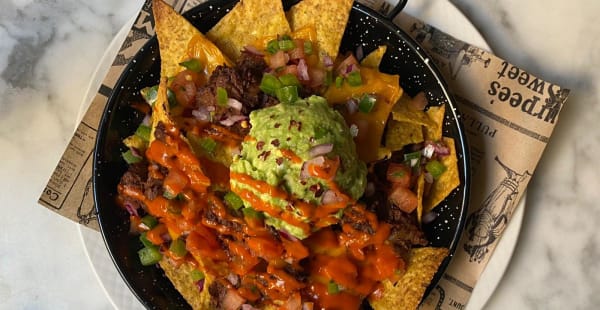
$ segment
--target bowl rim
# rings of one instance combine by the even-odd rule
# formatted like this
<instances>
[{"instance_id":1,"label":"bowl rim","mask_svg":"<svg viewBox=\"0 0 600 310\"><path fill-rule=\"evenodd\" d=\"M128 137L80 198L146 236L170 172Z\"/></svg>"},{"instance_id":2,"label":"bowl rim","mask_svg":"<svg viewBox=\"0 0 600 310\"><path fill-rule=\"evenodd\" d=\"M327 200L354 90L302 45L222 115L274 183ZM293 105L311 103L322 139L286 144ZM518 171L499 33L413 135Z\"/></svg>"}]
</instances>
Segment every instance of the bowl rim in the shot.
<instances>
[{"instance_id":1,"label":"bowl rim","mask_svg":"<svg viewBox=\"0 0 600 310\"><path fill-rule=\"evenodd\" d=\"M437 285L446 271L453 257L461 238L465 225L468 211L471 185L470 166L470 157L467 138L462 121L457 109L457 102L450 92L447 84L432 59L419 44L389 18L363 4L356 2L352 5L352 10L374 19L378 23L383 25L400 38L421 61L438 84L440 89L447 100L447 108L446 113L450 113L453 124L456 128L456 147L461 149L460 158L457 153L459 164L459 173L461 180L459 187L462 192L462 197L460 201L460 213L457 220L456 230L448 247L449 253L437 270L423 296L423 301ZM102 160L99 150L104 148L111 114L118 103L119 92L118 87L124 83L133 68L136 64L133 60L150 47L158 44L156 35L152 35L141 47L125 66L108 97L99 122L93 154L92 180L93 196L95 210L98 215L98 220L101 234L112 261L121 277L131 291L144 306L151 307L152 303L142 297L138 288L132 285L124 273L123 268L114 256L111 244L106 235L110 233L103 223L101 208L97 194L98 178L101 178L99 164ZM198 11L205 10L211 6L218 5L232 5L240 0L208 0L191 8L182 15L188 20Z\"/></svg>"}]
</instances>

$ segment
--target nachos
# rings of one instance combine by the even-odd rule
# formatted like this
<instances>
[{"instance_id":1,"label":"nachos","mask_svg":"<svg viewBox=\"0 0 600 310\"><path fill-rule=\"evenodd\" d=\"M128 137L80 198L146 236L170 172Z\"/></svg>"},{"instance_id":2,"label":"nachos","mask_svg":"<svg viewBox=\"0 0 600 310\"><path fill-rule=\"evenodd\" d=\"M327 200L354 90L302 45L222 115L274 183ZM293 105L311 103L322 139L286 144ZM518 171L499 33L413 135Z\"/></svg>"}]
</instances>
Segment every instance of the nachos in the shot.
<instances>
[{"instance_id":1,"label":"nachos","mask_svg":"<svg viewBox=\"0 0 600 310\"><path fill-rule=\"evenodd\" d=\"M152 2L161 57L160 85L146 87L141 92L152 111L149 121L141 124L135 134L123 140L128 149L122 156L130 165L117 187L119 203L129 212L133 230L138 234L142 247L138 253L142 265L158 265L194 309L358 309L367 301L376 309L415 309L448 250L430 247L420 227L423 216L458 185L457 161L452 139L442 137L443 108L427 107L422 96L408 97L399 85L399 76L382 73L377 68L386 50L383 46L361 61L353 54L338 54L341 32L347 21L352 2L302 1L285 14L279 1L241 1L205 35L199 31L161 0Z\"/></svg>"}]
</instances>

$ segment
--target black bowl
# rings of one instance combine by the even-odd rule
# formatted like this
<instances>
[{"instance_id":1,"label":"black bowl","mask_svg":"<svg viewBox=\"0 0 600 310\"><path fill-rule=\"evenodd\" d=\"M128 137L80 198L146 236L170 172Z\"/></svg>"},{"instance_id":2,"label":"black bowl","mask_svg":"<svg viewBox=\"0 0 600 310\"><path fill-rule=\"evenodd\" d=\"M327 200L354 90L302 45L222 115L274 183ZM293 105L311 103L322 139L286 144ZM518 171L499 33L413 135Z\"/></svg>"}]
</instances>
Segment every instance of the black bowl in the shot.
<instances>
[{"instance_id":1,"label":"black bowl","mask_svg":"<svg viewBox=\"0 0 600 310\"><path fill-rule=\"evenodd\" d=\"M103 237L114 263L130 289L147 308L167 309L189 309L188 305L159 268L141 266L136 252L142 247L137 238L130 236L128 214L115 204L117 183L127 167L120 154L125 150L121 139L132 134L144 116L131 107L131 102L140 102L139 89L158 84L160 58L157 41L154 36L142 48L125 69L110 96L100 123L94 156L93 177L94 198ZM354 4L341 46L341 51L354 51L361 45L365 54L381 45L387 45L388 49L380 67L383 72L401 75L402 88L411 96L423 91L427 96L430 105L446 105L444 135L455 139L461 185L436 208L437 218L423 227L431 246L449 247L451 254L459 241L465 220L469 194L469 175L467 146L455 104L440 74L423 50L412 39L389 20L363 5ZM228 0L206 2L185 13L185 17L203 32L208 31L237 1ZM426 293L432 289L440 278L451 259L449 255L438 270ZM288 8L291 3L283 1Z\"/></svg>"}]
</instances>

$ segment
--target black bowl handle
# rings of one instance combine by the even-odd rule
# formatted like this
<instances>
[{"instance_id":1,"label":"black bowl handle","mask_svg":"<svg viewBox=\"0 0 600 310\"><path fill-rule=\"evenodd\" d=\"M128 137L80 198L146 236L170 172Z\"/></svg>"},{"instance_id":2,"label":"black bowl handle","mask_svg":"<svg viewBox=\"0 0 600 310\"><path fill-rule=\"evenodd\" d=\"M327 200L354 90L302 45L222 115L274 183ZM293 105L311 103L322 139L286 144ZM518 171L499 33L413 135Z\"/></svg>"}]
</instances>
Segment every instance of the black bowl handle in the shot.
<instances>
[{"instance_id":1,"label":"black bowl handle","mask_svg":"<svg viewBox=\"0 0 600 310\"><path fill-rule=\"evenodd\" d=\"M398 0L398 2L394 5L390 4L388 1L384 1L377 11L381 14L387 19L391 21L396 15L402 11L402 10L406 5L408 1L409 0Z\"/></svg>"}]
</instances>

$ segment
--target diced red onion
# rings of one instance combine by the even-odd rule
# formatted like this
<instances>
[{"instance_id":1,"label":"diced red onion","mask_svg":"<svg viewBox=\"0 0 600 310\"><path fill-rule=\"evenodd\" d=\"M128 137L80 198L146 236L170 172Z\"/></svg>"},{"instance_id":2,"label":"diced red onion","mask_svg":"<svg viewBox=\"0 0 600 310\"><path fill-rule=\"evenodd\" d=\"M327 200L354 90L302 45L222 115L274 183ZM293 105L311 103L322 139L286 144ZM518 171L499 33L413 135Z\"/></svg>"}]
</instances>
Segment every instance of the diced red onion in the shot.
<instances>
[{"instance_id":1,"label":"diced red onion","mask_svg":"<svg viewBox=\"0 0 600 310\"><path fill-rule=\"evenodd\" d=\"M332 67L334 63L333 62L332 58L328 55L324 55L326 56L323 56L323 63L326 68L328 68Z\"/></svg>"},{"instance_id":2,"label":"diced red onion","mask_svg":"<svg viewBox=\"0 0 600 310\"><path fill-rule=\"evenodd\" d=\"M139 215L137 211L137 207L133 205L133 204L128 201L125 201L124 206L128 213L133 216L139 217Z\"/></svg>"},{"instance_id":3,"label":"diced red onion","mask_svg":"<svg viewBox=\"0 0 600 310\"><path fill-rule=\"evenodd\" d=\"M304 180L310 177L310 174L308 170L309 166L312 165L322 166L325 162L325 158L323 156L319 156L304 162L302 165L300 175L300 180Z\"/></svg>"},{"instance_id":4,"label":"diced red onion","mask_svg":"<svg viewBox=\"0 0 600 310\"><path fill-rule=\"evenodd\" d=\"M447 147L438 143L437 143L433 146L435 146L435 153L438 155L442 156L446 156L450 154L450 149Z\"/></svg>"},{"instance_id":5,"label":"diced red onion","mask_svg":"<svg viewBox=\"0 0 600 310\"><path fill-rule=\"evenodd\" d=\"M307 162L303 162L300 173L300 180L305 180L310 177L310 175L308 171L308 164Z\"/></svg>"},{"instance_id":6,"label":"diced red onion","mask_svg":"<svg viewBox=\"0 0 600 310\"><path fill-rule=\"evenodd\" d=\"M210 113L206 108L202 107L200 107L200 108L196 110L192 110L192 115L197 119L203 121L209 121L210 119Z\"/></svg>"},{"instance_id":7,"label":"diced red onion","mask_svg":"<svg viewBox=\"0 0 600 310\"><path fill-rule=\"evenodd\" d=\"M256 47L249 45L244 47L245 51L246 51L252 54L260 56L264 56L264 53L256 48Z\"/></svg>"},{"instance_id":8,"label":"diced red onion","mask_svg":"<svg viewBox=\"0 0 600 310\"><path fill-rule=\"evenodd\" d=\"M241 111L243 107L243 104L239 101L233 98L228 98L227 103L228 106L238 111Z\"/></svg>"},{"instance_id":9,"label":"diced red onion","mask_svg":"<svg viewBox=\"0 0 600 310\"><path fill-rule=\"evenodd\" d=\"M171 236L168 232L166 233L165 233L160 236L163 241L168 242L172 240Z\"/></svg>"},{"instance_id":10,"label":"diced red onion","mask_svg":"<svg viewBox=\"0 0 600 310\"><path fill-rule=\"evenodd\" d=\"M285 238L292 241L298 241L298 239L287 231L288 230L282 229L278 231L279 234Z\"/></svg>"},{"instance_id":11,"label":"diced red onion","mask_svg":"<svg viewBox=\"0 0 600 310\"><path fill-rule=\"evenodd\" d=\"M358 66L355 64L350 64L346 67L345 71L345 75L346 75L358 69Z\"/></svg>"},{"instance_id":12,"label":"diced red onion","mask_svg":"<svg viewBox=\"0 0 600 310\"><path fill-rule=\"evenodd\" d=\"M311 79L310 78L308 71L308 67L306 62L304 59L300 59L297 66L298 76L299 79L303 81L307 81Z\"/></svg>"},{"instance_id":13,"label":"diced red onion","mask_svg":"<svg viewBox=\"0 0 600 310\"><path fill-rule=\"evenodd\" d=\"M345 75L347 74L351 72L352 72L353 68L358 65L358 63L356 59L353 55L350 55L346 58L338 65L337 70L338 74L346 76Z\"/></svg>"},{"instance_id":14,"label":"diced red onion","mask_svg":"<svg viewBox=\"0 0 600 310\"><path fill-rule=\"evenodd\" d=\"M136 148L132 147L130 149L133 156L134 154L134 156L139 158L142 159L143 157L142 153Z\"/></svg>"},{"instance_id":15,"label":"diced red onion","mask_svg":"<svg viewBox=\"0 0 600 310\"><path fill-rule=\"evenodd\" d=\"M325 144L320 144L313 147L309 150L309 156L312 158L330 153L333 149L333 144L331 143L323 143Z\"/></svg>"},{"instance_id":16,"label":"diced red onion","mask_svg":"<svg viewBox=\"0 0 600 310\"><path fill-rule=\"evenodd\" d=\"M349 114L353 114L357 112L358 110L358 102L356 98L351 98L347 100L346 105L347 110Z\"/></svg>"},{"instance_id":17,"label":"diced red onion","mask_svg":"<svg viewBox=\"0 0 600 310\"><path fill-rule=\"evenodd\" d=\"M225 126L229 127L233 125L239 121L246 120L247 118L247 116L241 115L232 115L223 120L219 121L219 123Z\"/></svg>"},{"instance_id":18,"label":"diced red onion","mask_svg":"<svg viewBox=\"0 0 600 310\"><path fill-rule=\"evenodd\" d=\"M146 114L142 122L143 125L148 126L151 124L151 118L150 114Z\"/></svg>"},{"instance_id":19,"label":"diced red onion","mask_svg":"<svg viewBox=\"0 0 600 310\"><path fill-rule=\"evenodd\" d=\"M200 293L204 291L203 290L205 285L205 279L201 279L196 282L196 286L198 289Z\"/></svg>"},{"instance_id":20,"label":"diced red onion","mask_svg":"<svg viewBox=\"0 0 600 310\"><path fill-rule=\"evenodd\" d=\"M433 183L434 179L432 175L430 174L432 173L426 172L425 171L424 178L425 182L430 183L430 184Z\"/></svg>"},{"instance_id":21,"label":"diced red onion","mask_svg":"<svg viewBox=\"0 0 600 310\"><path fill-rule=\"evenodd\" d=\"M244 304L241 306L241 310L258 310L260 309L256 308L249 304Z\"/></svg>"},{"instance_id":22,"label":"diced red onion","mask_svg":"<svg viewBox=\"0 0 600 310\"><path fill-rule=\"evenodd\" d=\"M323 193L322 203L325 204L331 204L336 203L342 201L341 197L338 196L336 192L331 190L328 190Z\"/></svg>"},{"instance_id":23,"label":"diced red onion","mask_svg":"<svg viewBox=\"0 0 600 310\"><path fill-rule=\"evenodd\" d=\"M434 152L434 155L445 156L450 154L450 149L446 146L438 142L428 141L426 141L424 145L424 149L430 147L428 148L433 148Z\"/></svg>"},{"instance_id":24,"label":"diced red onion","mask_svg":"<svg viewBox=\"0 0 600 310\"><path fill-rule=\"evenodd\" d=\"M230 285L237 286L239 283L239 277L238 275L233 273L229 273L226 277L226 281L227 280L232 284Z\"/></svg>"},{"instance_id":25,"label":"diced red onion","mask_svg":"<svg viewBox=\"0 0 600 310\"><path fill-rule=\"evenodd\" d=\"M356 55L357 60L359 60L359 61L364 57L364 53L362 45L359 45L357 48L355 53Z\"/></svg>"},{"instance_id":26,"label":"diced red onion","mask_svg":"<svg viewBox=\"0 0 600 310\"><path fill-rule=\"evenodd\" d=\"M435 212L429 212L425 214L424 214L422 218L422 222L425 224L431 223L432 222L437 218L438 214Z\"/></svg>"}]
</instances>

